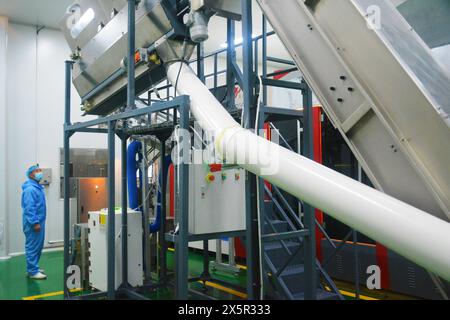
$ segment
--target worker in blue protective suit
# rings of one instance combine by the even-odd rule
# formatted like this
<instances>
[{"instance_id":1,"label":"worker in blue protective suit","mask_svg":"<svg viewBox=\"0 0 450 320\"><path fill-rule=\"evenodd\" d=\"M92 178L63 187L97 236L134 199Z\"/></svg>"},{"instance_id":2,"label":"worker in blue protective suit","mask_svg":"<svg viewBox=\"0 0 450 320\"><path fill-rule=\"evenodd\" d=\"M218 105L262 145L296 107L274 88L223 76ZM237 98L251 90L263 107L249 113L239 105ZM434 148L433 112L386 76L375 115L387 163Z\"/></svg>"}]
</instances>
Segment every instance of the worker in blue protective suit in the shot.
<instances>
[{"instance_id":1,"label":"worker in blue protective suit","mask_svg":"<svg viewBox=\"0 0 450 320\"><path fill-rule=\"evenodd\" d=\"M22 192L23 229L26 239L25 245L26 259L26 264L28 276L32 279L39 280L43 280L47 278L43 270L39 269L39 262L44 245L45 233L46 211L46 204L44 187L39 184L43 177L42 172L38 165L29 168L26 173L28 179L22 186L23 194Z\"/></svg>"}]
</instances>

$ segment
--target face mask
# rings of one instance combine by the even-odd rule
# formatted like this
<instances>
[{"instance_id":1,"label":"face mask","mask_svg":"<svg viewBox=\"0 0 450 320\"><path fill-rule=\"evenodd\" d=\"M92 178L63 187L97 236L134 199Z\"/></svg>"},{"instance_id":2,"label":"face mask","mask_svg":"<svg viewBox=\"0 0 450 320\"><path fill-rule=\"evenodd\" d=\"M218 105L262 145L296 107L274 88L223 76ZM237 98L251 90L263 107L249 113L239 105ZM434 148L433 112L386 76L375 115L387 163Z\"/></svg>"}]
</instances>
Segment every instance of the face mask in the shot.
<instances>
[{"instance_id":1,"label":"face mask","mask_svg":"<svg viewBox=\"0 0 450 320\"><path fill-rule=\"evenodd\" d=\"M36 173L34 177L35 180L39 182L40 181L41 181L43 177L43 173L41 172L37 173Z\"/></svg>"}]
</instances>

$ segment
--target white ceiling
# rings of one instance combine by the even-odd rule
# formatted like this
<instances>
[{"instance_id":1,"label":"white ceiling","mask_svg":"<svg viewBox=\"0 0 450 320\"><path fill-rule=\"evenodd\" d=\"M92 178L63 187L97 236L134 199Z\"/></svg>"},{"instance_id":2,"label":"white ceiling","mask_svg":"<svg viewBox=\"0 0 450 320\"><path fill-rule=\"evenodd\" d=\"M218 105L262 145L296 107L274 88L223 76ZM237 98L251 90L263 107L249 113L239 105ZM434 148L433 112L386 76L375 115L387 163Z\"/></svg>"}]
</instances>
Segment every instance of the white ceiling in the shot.
<instances>
[{"instance_id":1,"label":"white ceiling","mask_svg":"<svg viewBox=\"0 0 450 320\"><path fill-rule=\"evenodd\" d=\"M59 29L58 25L66 10L73 0L0 0L0 15L8 16L11 22L33 25L45 26L50 28Z\"/></svg>"},{"instance_id":2,"label":"white ceiling","mask_svg":"<svg viewBox=\"0 0 450 320\"><path fill-rule=\"evenodd\" d=\"M59 23L65 12L73 0L0 0L0 15L8 16L12 23L19 23L29 25L36 25L55 29L59 29ZM222 44L226 42L226 20L222 18L213 17L209 26L210 35L212 35L205 45L205 52L209 52L217 50ZM261 12L255 1L253 8L254 25L253 33L260 35L262 29ZM269 54L279 57L290 58L279 41L271 42ZM241 33L241 25L237 22L236 29L237 39Z\"/></svg>"},{"instance_id":3,"label":"white ceiling","mask_svg":"<svg viewBox=\"0 0 450 320\"><path fill-rule=\"evenodd\" d=\"M11 22L31 25L35 25L47 27L55 29L59 29L59 22L66 10L73 0L0 0L0 14L9 17ZM205 52L209 52L217 50L222 44L226 42L226 20L218 17L213 17L209 26L211 38L205 44ZM268 54L280 58L291 59L281 43L275 35L269 39ZM258 6L254 0L253 11L253 33L257 35L261 34L262 29L261 12ZM237 39L241 33L241 28L240 23L237 23L236 28ZM390 0L397 5L406 0Z\"/></svg>"}]
</instances>

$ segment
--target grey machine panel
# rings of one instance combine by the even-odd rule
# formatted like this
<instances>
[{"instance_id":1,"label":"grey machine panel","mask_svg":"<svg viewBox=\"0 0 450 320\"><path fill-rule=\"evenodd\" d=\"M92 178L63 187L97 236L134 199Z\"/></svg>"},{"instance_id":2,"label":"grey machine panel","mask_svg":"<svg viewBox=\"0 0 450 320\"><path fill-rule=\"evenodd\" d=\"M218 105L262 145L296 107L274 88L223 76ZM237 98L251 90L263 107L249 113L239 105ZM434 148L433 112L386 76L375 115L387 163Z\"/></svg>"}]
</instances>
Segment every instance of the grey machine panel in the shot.
<instances>
[{"instance_id":1,"label":"grey machine panel","mask_svg":"<svg viewBox=\"0 0 450 320\"><path fill-rule=\"evenodd\" d=\"M126 92L127 80L125 70L121 68L122 63L127 55L127 0L77 0L68 10L60 25L68 43L74 54L79 56L73 69L73 82L83 101L83 109L87 114L106 115L126 102ZM162 0L144 0L139 3L136 13L136 48L147 48L163 37L173 35L176 30L180 31L177 18L173 16L175 12L168 1ZM156 84L166 76L162 65L142 63L136 66L136 93L140 94L151 86ZM106 87L94 94L93 90L112 78L114 79ZM92 20L92 10L95 14ZM152 77L148 76L152 70Z\"/></svg>"},{"instance_id":2,"label":"grey machine panel","mask_svg":"<svg viewBox=\"0 0 450 320\"><path fill-rule=\"evenodd\" d=\"M389 251L388 257L389 269L380 271L388 275L389 287L382 289L406 295L428 299L442 299L442 296L427 271L392 251ZM330 261L326 268L326 270L331 277L350 283L353 283L355 279L355 264L354 255L355 245L351 242L347 242L342 248ZM376 253L376 246L368 244L356 244L358 252L358 275L361 288L367 290L367 281L371 273L367 272L369 266L379 265ZM327 257L332 255L335 249L325 240L322 241L323 256ZM340 245L340 241L334 241L336 246Z\"/></svg>"},{"instance_id":3,"label":"grey machine panel","mask_svg":"<svg viewBox=\"0 0 450 320\"><path fill-rule=\"evenodd\" d=\"M418 35L412 29L389 0L285 0L279 1L257 0L261 8L321 102L327 114L343 136L375 186L386 193L445 220L450 219L450 77L432 56L430 50Z\"/></svg>"}]
</instances>

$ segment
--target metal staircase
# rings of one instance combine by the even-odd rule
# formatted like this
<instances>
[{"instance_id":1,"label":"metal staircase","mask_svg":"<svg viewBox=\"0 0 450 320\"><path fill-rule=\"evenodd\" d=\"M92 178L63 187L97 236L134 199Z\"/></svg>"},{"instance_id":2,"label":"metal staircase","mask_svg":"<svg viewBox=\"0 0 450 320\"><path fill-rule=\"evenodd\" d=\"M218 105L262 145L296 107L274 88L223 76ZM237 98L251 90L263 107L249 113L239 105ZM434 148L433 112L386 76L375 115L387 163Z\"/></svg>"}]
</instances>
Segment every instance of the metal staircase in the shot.
<instances>
[{"instance_id":1,"label":"metal staircase","mask_svg":"<svg viewBox=\"0 0 450 320\"><path fill-rule=\"evenodd\" d=\"M265 192L269 199L265 200L264 214L261 216L264 221L264 226L261 237L262 243L262 256L266 277L266 297L271 298L297 300L302 300L305 298L306 280L307 282L304 265L304 237L308 236L309 232L304 226L301 220L291 207L282 193L277 187L273 186L273 192L266 187ZM335 300L343 298L327 273L321 268L320 263L316 260L316 271L320 279L316 294L318 300Z\"/></svg>"},{"instance_id":2,"label":"metal staircase","mask_svg":"<svg viewBox=\"0 0 450 320\"><path fill-rule=\"evenodd\" d=\"M307 287L308 276L305 270L305 255L308 254L305 244L305 238L310 236L309 230L305 227L300 214L293 209L292 202L285 193L275 186L264 185L264 192L260 192L260 196L264 195L264 205L260 209L260 216L262 228L261 233L261 258L263 262L263 267L265 294L267 298L295 300L304 300ZM315 271L319 280L315 295L318 300L333 300L344 299L330 277L321 266L317 258ZM284 137L271 121L269 124L272 130L276 130L280 138L280 143L292 150L291 144L297 137ZM283 113L283 119L290 119L284 115L286 110L281 109L270 111ZM322 233L326 233L316 220L316 224L320 229ZM304 207L300 200L295 200L300 204L300 207Z\"/></svg>"}]
</instances>

